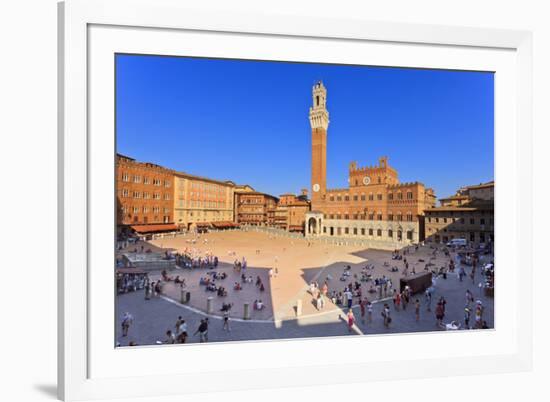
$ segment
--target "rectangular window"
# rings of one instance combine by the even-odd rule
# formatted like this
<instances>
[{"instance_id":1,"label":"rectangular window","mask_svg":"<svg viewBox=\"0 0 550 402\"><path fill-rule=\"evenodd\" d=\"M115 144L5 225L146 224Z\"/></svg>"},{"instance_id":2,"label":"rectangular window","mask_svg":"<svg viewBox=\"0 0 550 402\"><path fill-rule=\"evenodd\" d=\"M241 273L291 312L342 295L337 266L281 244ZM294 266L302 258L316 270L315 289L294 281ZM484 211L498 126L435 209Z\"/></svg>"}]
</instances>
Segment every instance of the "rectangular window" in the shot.
<instances>
[{"instance_id":1,"label":"rectangular window","mask_svg":"<svg viewBox=\"0 0 550 402\"><path fill-rule=\"evenodd\" d=\"M475 234L474 232L470 232L470 240L471 242L475 242Z\"/></svg>"},{"instance_id":2,"label":"rectangular window","mask_svg":"<svg viewBox=\"0 0 550 402\"><path fill-rule=\"evenodd\" d=\"M393 230L389 229L388 232L388 236L389 238L393 238Z\"/></svg>"},{"instance_id":3,"label":"rectangular window","mask_svg":"<svg viewBox=\"0 0 550 402\"><path fill-rule=\"evenodd\" d=\"M374 199L374 197L372 193L370 194L369 195L369 201L373 201Z\"/></svg>"},{"instance_id":4,"label":"rectangular window","mask_svg":"<svg viewBox=\"0 0 550 402\"><path fill-rule=\"evenodd\" d=\"M403 198L403 196L401 192L398 192L397 194L397 198L398 200L402 200Z\"/></svg>"},{"instance_id":5,"label":"rectangular window","mask_svg":"<svg viewBox=\"0 0 550 402\"><path fill-rule=\"evenodd\" d=\"M349 228L346 227L344 230L344 232L345 234L349 234Z\"/></svg>"},{"instance_id":6,"label":"rectangular window","mask_svg":"<svg viewBox=\"0 0 550 402\"><path fill-rule=\"evenodd\" d=\"M356 214L354 214L353 217L354 221L355 220L359 219L357 217L359 216Z\"/></svg>"},{"instance_id":7,"label":"rectangular window","mask_svg":"<svg viewBox=\"0 0 550 402\"><path fill-rule=\"evenodd\" d=\"M382 236L382 230L381 229L377 229L377 236L380 237Z\"/></svg>"},{"instance_id":8,"label":"rectangular window","mask_svg":"<svg viewBox=\"0 0 550 402\"><path fill-rule=\"evenodd\" d=\"M480 220L480 225L485 225L485 220L486 219L482 218Z\"/></svg>"},{"instance_id":9,"label":"rectangular window","mask_svg":"<svg viewBox=\"0 0 550 402\"><path fill-rule=\"evenodd\" d=\"M338 202L342 201L342 200L341 196L337 196L337 200Z\"/></svg>"},{"instance_id":10,"label":"rectangular window","mask_svg":"<svg viewBox=\"0 0 550 402\"><path fill-rule=\"evenodd\" d=\"M349 219L349 215L347 214L344 215L345 218L343 219L347 219L345 220Z\"/></svg>"},{"instance_id":11,"label":"rectangular window","mask_svg":"<svg viewBox=\"0 0 550 402\"><path fill-rule=\"evenodd\" d=\"M365 230L363 227L361 230L361 235L364 236L365 234Z\"/></svg>"},{"instance_id":12,"label":"rectangular window","mask_svg":"<svg viewBox=\"0 0 550 402\"><path fill-rule=\"evenodd\" d=\"M358 229L357 228L353 228L353 234L356 235L358 234Z\"/></svg>"},{"instance_id":13,"label":"rectangular window","mask_svg":"<svg viewBox=\"0 0 550 402\"><path fill-rule=\"evenodd\" d=\"M369 229L368 233L369 233L370 236L373 236L373 229Z\"/></svg>"},{"instance_id":14,"label":"rectangular window","mask_svg":"<svg viewBox=\"0 0 550 402\"><path fill-rule=\"evenodd\" d=\"M332 195L330 198L331 203L332 202L334 202L334 198Z\"/></svg>"},{"instance_id":15,"label":"rectangular window","mask_svg":"<svg viewBox=\"0 0 550 402\"><path fill-rule=\"evenodd\" d=\"M354 201L358 201L358 196L356 195L354 195L353 198Z\"/></svg>"},{"instance_id":16,"label":"rectangular window","mask_svg":"<svg viewBox=\"0 0 550 402\"><path fill-rule=\"evenodd\" d=\"M344 201L349 201L349 195L345 195L344 199L346 200Z\"/></svg>"},{"instance_id":17,"label":"rectangular window","mask_svg":"<svg viewBox=\"0 0 550 402\"><path fill-rule=\"evenodd\" d=\"M393 193L389 193L388 196L388 200L393 200Z\"/></svg>"},{"instance_id":18,"label":"rectangular window","mask_svg":"<svg viewBox=\"0 0 550 402\"><path fill-rule=\"evenodd\" d=\"M389 221L393 221L393 214L389 213L391 214L388 214L388 219Z\"/></svg>"},{"instance_id":19,"label":"rectangular window","mask_svg":"<svg viewBox=\"0 0 550 402\"><path fill-rule=\"evenodd\" d=\"M361 195L361 201L365 201L366 200L366 196L365 195Z\"/></svg>"},{"instance_id":20,"label":"rectangular window","mask_svg":"<svg viewBox=\"0 0 550 402\"><path fill-rule=\"evenodd\" d=\"M475 219L474 218L470 218L470 224L473 224L471 225L475 224Z\"/></svg>"},{"instance_id":21,"label":"rectangular window","mask_svg":"<svg viewBox=\"0 0 550 402\"><path fill-rule=\"evenodd\" d=\"M409 191L408 193L407 191L407 199L412 200L413 198L413 193Z\"/></svg>"},{"instance_id":22,"label":"rectangular window","mask_svg":"<svg viewBox=\"0 0 550 402\"><path fill-rule=\"evenodd\" d=\"M412 240L413 238L413 232L411 231L407 231L407 235L406 235L408 240Z\"/></svg>"},{"instance_id":23,"label":"rectangular window","mask_svg":"<svg viewBox=\"0 0 550 402\"><path fill-rule=\"evenodd\" d=\"M447 223L447 218L445 218L447 217L443 218L443 223Z\"/></svg>"},{"instance_id":24,"label":"rectangular window","mask_svg":"<svg viewBox=\"0 0 550 402\"><path fill-rule=\"evenodd\" d=\"M382 219L382 215L380 212L377 216L377 219L381 221Z\"/></svg>"},{"instance_id":25,"label":"rectangular window","mask_svg":"<svg viewBox=\"0 0 550 402\"><path fill-rule=\"evenodd\" d=\"M136 175L135 175L133 179L134 183L140 183L141 181L141 177Z\"/></svg>"},{"instance_id":26,"label":"rectangular window","mask_svg":"<svg viewBox=\"0 0 550 402\"><path fill-rule=\"evenodd\" d=\"M377 194L377 200L380 200L378 201L382 200L382 194Z\"/></svg>"}]
</instances>

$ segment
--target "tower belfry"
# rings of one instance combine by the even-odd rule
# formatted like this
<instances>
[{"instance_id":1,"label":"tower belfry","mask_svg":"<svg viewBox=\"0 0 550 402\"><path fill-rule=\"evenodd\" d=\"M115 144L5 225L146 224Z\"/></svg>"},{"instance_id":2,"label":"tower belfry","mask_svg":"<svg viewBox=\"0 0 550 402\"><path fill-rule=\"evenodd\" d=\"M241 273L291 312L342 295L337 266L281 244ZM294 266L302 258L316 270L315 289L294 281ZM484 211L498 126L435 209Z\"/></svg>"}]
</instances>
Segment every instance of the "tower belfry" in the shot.
<instances>
[{"instance_id":1,"label":"tower belfry","mask_svg":"<svg viewBox=\"0 0 550 402\"><path fill-rule=\"evenodd\" d=\"M316 205L325 198L326 190L326 158L327 136L327 131L329 123L329 114L326 107L327 95L327 91L322 82L318 81L313 87L312 92L312 106L309 111L309 117L312 133L312 167L311 180L312 208L315 209Z\"/></svg>"}]
</instances>

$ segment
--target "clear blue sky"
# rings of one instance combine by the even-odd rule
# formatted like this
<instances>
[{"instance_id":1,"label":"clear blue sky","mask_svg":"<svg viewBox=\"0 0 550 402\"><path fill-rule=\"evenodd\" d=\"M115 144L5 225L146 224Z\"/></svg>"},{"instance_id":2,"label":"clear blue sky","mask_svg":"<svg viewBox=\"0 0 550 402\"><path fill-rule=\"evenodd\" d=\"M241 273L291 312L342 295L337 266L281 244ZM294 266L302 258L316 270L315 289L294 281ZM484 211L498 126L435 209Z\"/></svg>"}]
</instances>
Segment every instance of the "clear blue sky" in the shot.
<instances>
[{"instance_id":1,"label":"clear blue sky","mask_svg":"<svg viewBox=\"0 0 550 402\"><path fill-rule=\"evenodd\" d=\"M310 130L308 118L312 85L322 79L327 89L327 105L330 115L327 156L327 183L329 187L347 187L348 163L355 159L360 166L376 164L379 156L387 155L391 166L397 169L401 181L419 181L434 188L438 197L451 195L459 186L492 180L494 173L494 78L492 73L273 62L205 59L130 55L116 55L116 85L117 151L141 161L148 161L189 173L251 185L257 190L277 195L288 192L298 193L301 188L310 188Z\"/></svg>"}]
</instances>

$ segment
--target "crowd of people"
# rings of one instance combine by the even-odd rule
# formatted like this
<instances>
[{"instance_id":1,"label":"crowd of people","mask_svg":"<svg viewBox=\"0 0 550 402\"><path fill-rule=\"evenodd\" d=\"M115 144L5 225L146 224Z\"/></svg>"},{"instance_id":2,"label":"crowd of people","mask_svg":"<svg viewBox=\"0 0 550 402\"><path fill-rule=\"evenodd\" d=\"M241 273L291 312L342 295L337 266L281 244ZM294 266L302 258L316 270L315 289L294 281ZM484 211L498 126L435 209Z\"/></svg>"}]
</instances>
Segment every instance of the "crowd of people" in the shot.
<instances>
[{"instance_id":1,"label":"crowd of people","mask_svg":"<svg viewBox=\"0 0 550 402\"><path fill-rule=\"evenodd\" d=\"M183 268L211 268L209 269L217 268L219 263L219 258L210 251L205 252L203 256L202 253L199 249L192 249L186 248L183 252L174 254L174 258L176 259L176 265Z\"/></svg>"},{"instance_id":2,"label":"crowd of people","mask_svg":"<svg viewBox=\"0 0 550 402\"><path fill-rule=\"evenodd\" d=\"M395 275L382 274L373 263L366 264L357 272L349 264L341 271L340 282L331 282L332 276L328 273L321 286L316 280L311 281L308 291L317 310L324 310L329 302L346 310L346 323L350 332L357 323L353 309L359 306L361 317L361 323L373 323L373 310L380 311L383 327L389 329L396 318L408 313L413 320L420 322L425 310L426 318L434 317L436 328L449 330L464 329L480 329L489 327L484 317L485 307L480 297L476 299L471 289L466 291L463 317L456 316L456 297L451 297L453 308L449 314L447 294L438 289L436 281L441 279L446 280L456 277L458 282L464 282L468 277L475 286L479 281L480 292L488 286L494 286L494 262L482 264L477 253L467 253L445 247L431 247L424 270L432 270L434 283L419 294L414 294L410 286L396 287L389 276L395 279ZM230 292L221 282L231 276L231 272L225 272L215 269L218 265L218 258L210 252L202 253L195 249L186 249L182 253L170 254L180 267L211 269L199 279L199 284L206 292L214 292L220 297L228 296ZM160 279L151 282L146 274L142 277L122 275L118 278L117 288L134 290L145 289L145 300L162 294L164 283L172 281L185 287L185 279L178 275L174 278L163 271ZM395 250L388 261L380 264L388 271L401 273L400 277L407 277L410 273L415 274L415 265L426 261L409 255L418 251L419 245L402 250ZM234 258L233 275L238 274L232 290L236 291L256 287L258 292L263 292L267 289L260 274L255 277L248 273L247 258ZM167 330L164 343L185 343L189 336L185 321L180 316L175 327ZM223 302L220 310L224 331L230 331L230 314L233 303ZM191 336L198 336L199 342L207 342L209 321L205 317ZM125 313L122 322L122 335L126 337L134 319L131 314ZM266 308L262 300L257 297L251 307L255 311L260 311ZM277 269L270 268L269 278L277 277ZM444 263L435 264L443 255ZM425 309L421 308L423 298ZM432 298L436 300L432 308ZM375 271L381 275L375 277Z\"/></svg>"}]
</instances>

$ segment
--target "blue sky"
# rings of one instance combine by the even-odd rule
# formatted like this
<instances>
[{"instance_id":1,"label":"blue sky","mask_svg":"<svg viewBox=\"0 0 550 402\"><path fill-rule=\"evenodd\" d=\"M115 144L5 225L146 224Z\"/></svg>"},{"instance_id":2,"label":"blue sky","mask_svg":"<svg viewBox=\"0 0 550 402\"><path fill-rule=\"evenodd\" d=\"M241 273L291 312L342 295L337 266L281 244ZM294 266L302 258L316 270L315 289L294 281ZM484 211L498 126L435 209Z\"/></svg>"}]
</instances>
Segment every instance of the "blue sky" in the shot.
<instances>
[{"instance_id":1,"label":"blue sky","mask_svg":"<svg viewBox=\"0 0 550 402\"><path fill-rule=\"evenodd\" d=\"M398 170L400 181L419 181L434 188L438 197L451 195L460 186L492 180L494 173L494 82L492 73L255 61L226 60L130 55L116 55L116 107L117 153L194 174L251 185L257 190L277 195L289 192L298 193L301 188L310 188L311 136L308 118L312 85L321 79L327 89L327 105L330 115L327 152L327 184L329 188L347 186L348 164L354 159L360 166L376 164L381 155L389 156L389 164Z\"/></svg>"}]
</instances>

